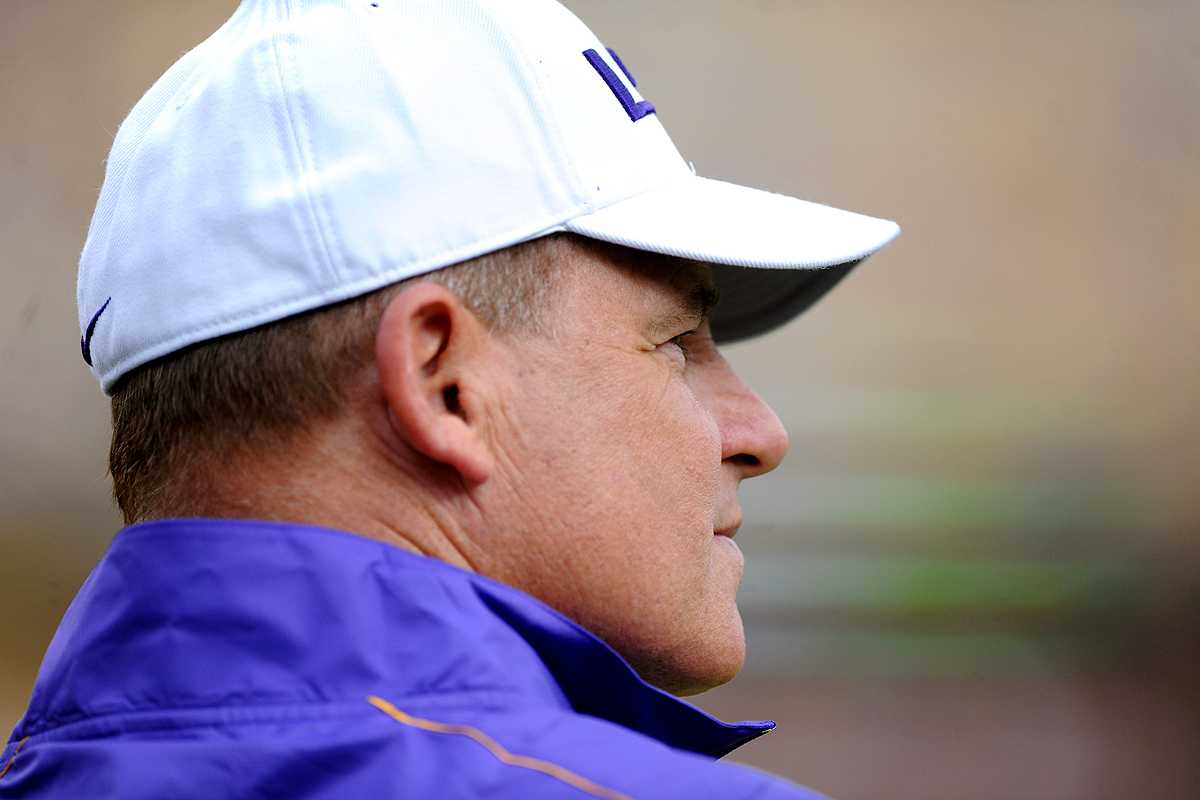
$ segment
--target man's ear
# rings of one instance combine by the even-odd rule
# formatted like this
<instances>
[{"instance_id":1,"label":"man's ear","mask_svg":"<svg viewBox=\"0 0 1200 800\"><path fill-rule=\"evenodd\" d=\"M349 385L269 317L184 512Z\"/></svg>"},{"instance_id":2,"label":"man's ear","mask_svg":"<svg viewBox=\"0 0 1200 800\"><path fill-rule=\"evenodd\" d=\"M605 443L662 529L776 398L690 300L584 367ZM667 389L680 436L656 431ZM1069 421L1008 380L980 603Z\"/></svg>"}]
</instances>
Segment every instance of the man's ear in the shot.
<instances>
[{"instance_id":1,"label":"man's ear","mask_svg":"<svg viewBox=\"0 0 1200 800\"><path fill-rule=\"evenodd\" d=\"M478 485L489 479L495 459L482 433L483 416L482 389L487 380L486 361L487 328L451 291L435 283L421 282L406 288L390 301L382 317L376 337L376 361L383 393L393 430L418 453L457 472L467 485Z\"/></svg>"}]
</instances>

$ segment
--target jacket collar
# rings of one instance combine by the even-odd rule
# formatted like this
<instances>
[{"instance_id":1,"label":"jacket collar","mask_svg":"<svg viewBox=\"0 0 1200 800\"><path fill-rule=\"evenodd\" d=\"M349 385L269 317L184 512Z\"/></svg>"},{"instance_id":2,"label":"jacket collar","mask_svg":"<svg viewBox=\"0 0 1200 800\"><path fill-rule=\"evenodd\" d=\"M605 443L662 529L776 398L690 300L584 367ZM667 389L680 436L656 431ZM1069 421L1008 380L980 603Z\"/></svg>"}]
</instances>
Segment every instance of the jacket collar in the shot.
<instances>
[{"instance_id":1,"label":"jacket collar","mask_svg":"<svg viewBox=\"0 0 1200 800\"><path fill-rule=\"evenodd\" d=\"M694 706L644 682L621 656L589 631L528 594L454 566L354 534L294 524L188 518L143 523L121 531L71 604L45 657L26 716L13 733L14 740L95 715L115 712L238 705L358 701L373 693L397 698L434 695L468 696L490 705L547 704L606 719L678 748L717 758L775 727L773 721L722 722Z\"/></svg>"}]
</instances>

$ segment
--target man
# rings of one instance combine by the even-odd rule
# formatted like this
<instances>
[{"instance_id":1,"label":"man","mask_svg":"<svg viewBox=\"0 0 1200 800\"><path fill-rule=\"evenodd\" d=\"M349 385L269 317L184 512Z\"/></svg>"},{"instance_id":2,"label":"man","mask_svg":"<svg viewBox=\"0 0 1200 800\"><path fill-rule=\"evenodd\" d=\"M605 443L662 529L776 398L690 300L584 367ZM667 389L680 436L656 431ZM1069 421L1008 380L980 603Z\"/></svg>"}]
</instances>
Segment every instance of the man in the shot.
<instances>
[{"instance_id":1,"label":"man","mask_svg":"<svg viewBox=\"0 0 1200 800\"><path fill-rule=\"evenodd\" d=\"M0 757L0 797L814 797L810 791L717 759L773 727L771 722L722 723L680 699L731 680L744 662L744 636L734 597L744 568L737 544L739 482L775 468L788 446L780 421L732 372L715 343L762 333L793 317L897 232L895 224L697 177L680 157L626 67L571 14L550 0L253 1L171 68L135 107L118 134L79 269L81 352L113 400L111 467L117 500L128 521L69 609L45 658L28 710Z\"/></svg>"}]
</instances>

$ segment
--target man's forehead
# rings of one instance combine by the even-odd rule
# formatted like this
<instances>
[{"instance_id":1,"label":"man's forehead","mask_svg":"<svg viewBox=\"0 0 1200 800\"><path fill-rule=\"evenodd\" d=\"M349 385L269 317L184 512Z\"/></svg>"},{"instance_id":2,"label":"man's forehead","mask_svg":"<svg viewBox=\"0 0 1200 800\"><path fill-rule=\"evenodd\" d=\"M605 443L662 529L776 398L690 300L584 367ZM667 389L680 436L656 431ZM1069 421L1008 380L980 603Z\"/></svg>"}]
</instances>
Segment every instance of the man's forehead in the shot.
<instances>
[{"instance_id":1,"label":"man's forehead","mask_svg":"<svg viewBox=\"0 0 1200 800\"><path fill-rule=\"evenodd\" d=\"M597 264L603 264L608 272L614 272L625 279L629 295L636 300L637 307L656 314L671 312L695 318L707 317L718 301L718 292L712 266L695 260L596 242L588 242L584 246L587 256Z\"/></svg>"}]
</instances>

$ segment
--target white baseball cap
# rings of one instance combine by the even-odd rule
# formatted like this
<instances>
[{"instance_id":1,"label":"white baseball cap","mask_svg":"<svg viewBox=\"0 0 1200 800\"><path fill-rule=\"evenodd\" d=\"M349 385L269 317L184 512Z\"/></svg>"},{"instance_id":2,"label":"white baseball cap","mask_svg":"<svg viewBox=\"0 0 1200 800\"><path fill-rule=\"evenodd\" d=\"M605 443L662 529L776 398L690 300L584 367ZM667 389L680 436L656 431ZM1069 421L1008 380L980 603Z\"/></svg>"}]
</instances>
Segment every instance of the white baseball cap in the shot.
<instances>
[{"instance_id":1,"label":"white baseball cap","mask_svg":"<svg viewBox=\"0 0 1200 800\"><path fill-rule=\"evenodd\" d=\"M539 236L566 231L624 246L714 263L723 298L711 324L719 342L756 335L797 315L860 261L898 235L896 223L697 176L678 152L624 64L581 21L554 0L245 0L223 27L173 65L138 102L118 131L80 263L78 298L82 353L107 393L131 369L181 348L345 299Z\"/></svg>"}]
</instances>

